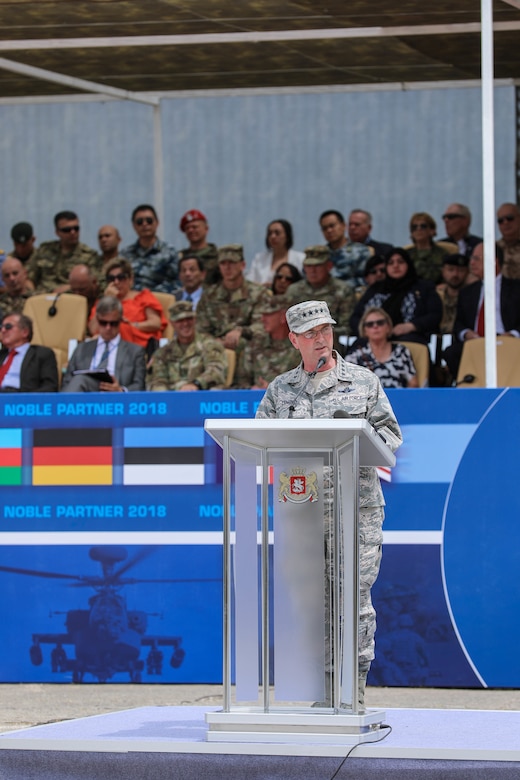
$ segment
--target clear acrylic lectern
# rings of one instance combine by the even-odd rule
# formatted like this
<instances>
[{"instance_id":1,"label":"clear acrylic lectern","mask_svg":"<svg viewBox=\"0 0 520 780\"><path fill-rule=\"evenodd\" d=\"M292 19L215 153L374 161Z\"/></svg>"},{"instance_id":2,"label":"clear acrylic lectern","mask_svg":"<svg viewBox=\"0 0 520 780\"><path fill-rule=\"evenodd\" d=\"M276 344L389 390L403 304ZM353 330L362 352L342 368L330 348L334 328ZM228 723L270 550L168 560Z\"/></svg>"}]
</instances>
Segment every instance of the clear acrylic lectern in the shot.
<instances>
[{"instance_id":1,"label":"clear acrylic lectern","mask_svg":"<svg viewBox=\"0 0 520 780\"><path fill-rule=\"evenodd\" d=\"M209 741L351 744L381 738L376 733L385 716L383 711L358 711L358 656L357 647L359 603L358 487L360 466L394 466L395 456L366 420L342 419L214 419L205 421L205 430L223 449L224 583L223 610L223 710L207 714Z\"/></svg>"}]
</instances>

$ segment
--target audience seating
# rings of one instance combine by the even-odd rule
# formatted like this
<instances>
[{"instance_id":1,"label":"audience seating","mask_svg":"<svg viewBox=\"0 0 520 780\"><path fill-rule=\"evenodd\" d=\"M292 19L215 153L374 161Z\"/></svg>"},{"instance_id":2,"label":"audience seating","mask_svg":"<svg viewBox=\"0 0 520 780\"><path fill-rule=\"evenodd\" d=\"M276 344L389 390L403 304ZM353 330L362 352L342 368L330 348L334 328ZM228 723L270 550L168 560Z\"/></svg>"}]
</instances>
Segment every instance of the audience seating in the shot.
<instances>
[{"instance_id":1,"label":"audience seating","mask_svg":"<svg viewBox=\"0 0 520 780\"><path fill-rule=\"evenodd\" d=\"M466 388L481 388L486 387L485 352L485 338L467 340L464 344L457 377L457 387ZM502 387L520 387L520 339L512 337L497 337L497 386ZM463 382L465 377L472 377L471 381Z\"/></svg>"},{"instance_id":2,"label":"audience seating","mask_svg":"<svg viewBox=\"0 0 520 780\"><path fill-rule=\"evenodd\" d=\"M404 341L395 343L401 343L410 351L416 370L418 385L420 388L428 386L429 382L430 368L431 364L430 359L430 352L428 346L414 342Z\"/></svg>"},{"instance_id":3,"label":"audience seating","mask_svg":"<svg viewBox=\"0 0 520 780\"><path fill-rule=\"evenodd\" d=\"M236 354L234 350L229 349L225 349L228 365L226 380L224 387L227 388L231 387L233 382L236 364Z\"/></svg>"},{"instance_id":4,"label":"audience seating","mask_svg":"<svg viewBox=\"0 0 520 780\"><path fill-rule=\"evenodd\" d=\"M57 356L58 364L61 369L68 364L69 339L76 339L81 342L85 337L87 317L87 300L84 296L66 293L60 295L43 293L34 295L27 299L24 306L23 313L31 318L33 325L33 343L52 348Z\"/></svg>"},{"instance_id":5,"label":"audience seating","mask_svg":"<svg viewBox=\"0 0 520 780\"><path fill-rule=\"evenodd\" d=\"M161 304L163 311L168 322L168 324L161 336L169 341L173 338L173 328L169 319L169 309L176 301L175 296L169 293L154 291L152 291L154 295Z\"/></svg>"}]
</instances>

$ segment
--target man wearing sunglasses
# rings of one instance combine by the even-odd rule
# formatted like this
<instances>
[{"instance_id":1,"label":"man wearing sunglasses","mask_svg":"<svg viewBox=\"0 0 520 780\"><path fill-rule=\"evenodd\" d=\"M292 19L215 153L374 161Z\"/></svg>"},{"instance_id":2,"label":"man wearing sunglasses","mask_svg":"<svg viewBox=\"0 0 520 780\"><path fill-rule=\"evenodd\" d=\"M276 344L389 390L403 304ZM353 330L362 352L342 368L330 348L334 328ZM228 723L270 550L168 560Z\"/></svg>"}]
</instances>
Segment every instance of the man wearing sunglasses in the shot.
<instances>
[{"instance_id":1,"label":"man wearing sunglasses","mask_svg":"<svg viewBox=\"0 0 520 780\"><path fill-rule=\"evenodd\" d=\"M469 230L471 222L471 213L468 207L459 203L452 203L446 209L442 217L447 235L441 242L457 244L458 248L457 252L469 259L475 246L482 242L483 238L470 234Z\"/></svg>"},{"instance_id":2,"label":"man wearing sunglasses","mask_svg":"<svg viewBox=\"0 0 520 780\"><path fill-rule=\"evenodd\" d=\"M138 237L136 242L121 250L120 255L128 260L132 265L134 272L134 289L139 290L148 289L152 291L171 293L179 286L178 275L178 255L175 248L158 238L157 233L159 222L154 206L147 204L140 204L133 210L131 219L133 227Z\"/></svg>"},{"instance_id":3,"label":"man wearing sunglasses","mask_svg":"<svg viewBox=\"0 0 520 780\"><path fill-rule=\"evenodd\" d=\"M48 347L31 345L33 334L32 319L20 313L10 313L5 316L0 327L0 337L2 344L0 351L0 392L58 392L58 369L54 351Z\"/></svg>"},{"instance_id":4,"label":"man wearing sunglasses","mask_svg":"<svg viewBox=\"0 0 520 780\"><path fill-rule=\"evenodd\" d=\"M502 273L505 278L516 279L520 279L520 209L516 204L510 203L504 203L499 208L497 214L497 221L502 237L497 243L502 261Z\"/></svg>"},{"instance_id":5,"label":"man wearing sunglasses","mask_svg":"<svg viewBox=\"0 0 520 780\"><path fill-rule=\"evenodd\" d=\"M122 305L116 297L103 296L97 304L96 315L99 331L98 338L82 342L78 345L69 362L62 384L62 392L107 392L140 391L145 389L145 351L141 346L122 340L120 333L120 325L123 315Z\"/></svg>"},{"instance_id":6,"label":"man wearing sunglasses","mask_svg":"<svg viewBox=\"0 0 520 780\"><path fill-rule=\"evenodd\" d=\"M43 242L33 255L27 265L29 277L38 293L47 292L63 292L68 290L68 276L73 266L82 263L96 270L100 269L101 265L96 251L79 241L80 233L80 223L77 215L71 211L63 211L55 214L54 221L57 240Z\"/></svg>"}]
</instances>

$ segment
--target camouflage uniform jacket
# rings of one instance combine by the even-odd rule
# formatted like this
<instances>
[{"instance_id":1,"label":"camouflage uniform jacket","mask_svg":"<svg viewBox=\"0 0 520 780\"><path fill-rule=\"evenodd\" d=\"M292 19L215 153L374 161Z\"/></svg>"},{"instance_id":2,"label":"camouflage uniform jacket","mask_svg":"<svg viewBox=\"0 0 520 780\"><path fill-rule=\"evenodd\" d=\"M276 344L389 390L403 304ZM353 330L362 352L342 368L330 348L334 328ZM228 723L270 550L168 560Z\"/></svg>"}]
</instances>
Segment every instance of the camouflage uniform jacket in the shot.
<instances>
[{"instance_id":1,"label":"camouflage uniform jacket","mask_svg":"<svg viewBox=\"0 0 520 780\"><path fill-rule=\"evenodd\" d=\"M147 382L147 390L156 391L179 390L184 384L197 380L204 390L217 386L224 387L227 373L227 360L224 348L220 342L207 335L196 334L194 341L188 345L180 345L175 338L169 343L155 352L153 356L152 373Z\"/></svg>"},{"instance_id":2,"label":"camouflage uniform jacket","mask_svg":"<svg viewBox=\"0 0 520 780\"><path fill-rule=\"evenodd\" d=\"M255 333L245 348L243 365L236 368L234 386L238 388L249 388L257 384L262 380L270 382L281 373L296 367L300 361L299 352L293 347L288 338L275 340L267 333Z\"/></svg>"},{"instance_id":3,"label":"camouflage uniform jacket","mask_svg":"<svg viewBox=\"0 0 520 780\"><path fill-rule=\"evenodd\" d=\"M356 298L352 289L343 281L331 276L325 285L319 288L313 288L307 280L301 280L290 285L285 295L291 305L309 300L322 300L327 303L332 317L338 323L334 328L336 337L343 335L351 335L349 321L356 303Z\"/></svg>"},{"instance_id":4,"label":"camouflage uniform jacket","mask_svg":"<svg viewBox=\"0 0 520 780\"><path fill-rule=\"evenodd\" d=\"M243 328L237 352L243 350L255 331L262 332L263 328L261 315L258 311L260 304L264 303L269 294L265 287L258 284L244 280L242 286L233 290L228 290L221 284L211 286L205 289L197 306L197 328L199 332L206 333L220 339L230 331L237 327Z\"/></svg>"},{"instance_id":5,"label":"camouflage uniform jacket","mask_svg":"<svg viewBox=\"0 0 520 780\"><path fill-rule=\"evenodd\" d=\"M356 242L351 242L348 238L346 242L342 247L336 249L332 249L329 244L330 258L334 267L331 272L333 276L342 279L353 290L364 285L364 271L367 260L374 254L373 249L367 245Z\"/></svg>"},{"instance_id":6,"label":"camouflage uniform jacket","mask_svg":"<svg viewBox=\"0 0 520 780\"><path fill-rule=\"evenodd\" d=\"M179 259L188 256L196 256L202 260L206 272L205 283L204 281L205 286L218 283L221 279L221 275L218 266L218 249L216 245L212 243L208 243L206 247L198 250L193 250L189 248L182 249L179 253Z\"/></svg>"},{"instance_id":7,"label":"camouflage uniform jacket","mask_svg":"<svg viewBox=\"0 0 520 780\"><path fill-rule=\"evenodd\" d=\"M335 352L336 368L326 373L315 393L310 383L299 398L292 416L296 419L317 418L333 418L335 410L344 410L352 419L366 419L384 439L391 450L395 451L402 442L402 437L400 429L388 399L377 376L368 369L346 362ZM256 418L289 418L290 412L289 408L307 380L308 375L300 364L297 368L279 376L269 385L256 413ZM360 467L360 507L372 507L384 505L384 499L375 467Z\"/></svg>"},{"instance_id":8,"label":"camouflage uniform jacket","mask_svg":"<svg viewBox=\"0 0 520 780\"><path fill-rule=\"evenodd\" d=\"M84 264L98 272L100 268L100 263L97 252L84 244L78 243L72 253L66 255L61 252L60 242L56 240L42 243L26 265L29 277L34 284L36 292L51 292L58 286L68 284L69 273L73 266L80 264Z\"/></svg>"},{"instance_id":9,"label":"camouflage uniform jacket","mask_svg":"<svg viewBox=\"0 0 520 780\"><path fill-rule=\"evenodd\" d=\"M152 291L171 293L181 285L178 281L178 258L176 249L162 240L157 239L151 247L145 248L137 241L121 250L120 255L125 258L131 263L134 273L134 289L139 290L148 289Z\"/></svg>"},{"instance_id":10,"label":"camouflage uniform jacket","mask_svg":"<svg viewBox=\"0 0 520 780\"><path fill-rule=\"evenodd\" d=\"M447 294L447 284L440 284L435 288L442 302L443 310L442 319L439 328L439 332L443 334L448 334L452 333L455 321L457 309L458 295L455 296Z\"/></svg>"},{"instance_id":11,"label":"camouflage uniform jacket","mask_svg":"<svg viewBox=\"0 0 520 780\"><path fill-rule=\"evenodd\" d=\"M26 300L34 293L30 292L24 292L16 296L12 296L6 291L0 293L0 322L8 314L16 312L17 313L22 313Z\"/></svg>"}]
</instances>

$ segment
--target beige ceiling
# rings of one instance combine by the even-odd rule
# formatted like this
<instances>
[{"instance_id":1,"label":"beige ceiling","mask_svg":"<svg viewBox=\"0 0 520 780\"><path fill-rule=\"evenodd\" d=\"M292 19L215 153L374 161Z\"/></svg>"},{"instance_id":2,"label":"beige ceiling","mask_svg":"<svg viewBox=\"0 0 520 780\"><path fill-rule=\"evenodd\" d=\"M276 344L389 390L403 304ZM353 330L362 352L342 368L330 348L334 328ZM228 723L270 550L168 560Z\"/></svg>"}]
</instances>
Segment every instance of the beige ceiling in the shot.
<instances>
[{"instance_id":1,"label":"beige ceiling","mask_svg":"<svg viewBox=\"0 0 520 780\"><path fill-rule=\"evenodd\" d=\"M0 0L0 58L13 62L133 92L338 85L428 81L472 80L480 78L480 3L476 0L440 0L430 5L422 0L329 0L139 0ZM516 0L494 0L495 78L520 80L520 2ZM0 67L0 97L81 93L79 87L58 85L29 75L14 73Z\"/></svg>"}]
</instances>

